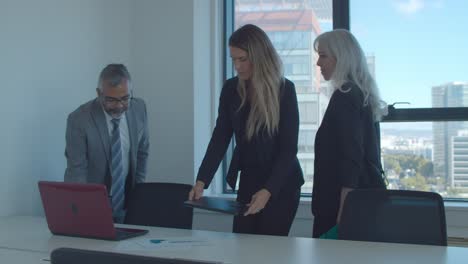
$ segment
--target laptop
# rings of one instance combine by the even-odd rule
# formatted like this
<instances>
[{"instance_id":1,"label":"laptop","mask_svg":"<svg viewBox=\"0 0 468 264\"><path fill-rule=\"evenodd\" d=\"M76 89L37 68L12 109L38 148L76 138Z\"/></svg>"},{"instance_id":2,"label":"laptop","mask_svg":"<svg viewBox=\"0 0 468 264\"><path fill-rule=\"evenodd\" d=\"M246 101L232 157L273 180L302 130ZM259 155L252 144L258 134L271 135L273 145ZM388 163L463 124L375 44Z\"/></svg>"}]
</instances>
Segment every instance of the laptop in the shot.
<instances>
[{"instance_id":1,"label":"laptop","mask_svg":"<svg viewBox=\"0 0 468 264\"><path fill-rule=\"evenodd\" d=\"M49 229L53 234L58 235L73 236L109 240L120 240L147 234L148 230L128 228L119 228L114 226L110 202L105 185L98 184L69 183L61 182L55 182L39 181L38 184L41 197Z\"/></svg>"},{"instance_id":2,"label":"laptop","mask_svg":"<svg viewBox=\"0 0 468 264\"><path fill-rule=\"evenodd\" d=\"M246 212L248 208L246 205L233 200L229 200L224 198L212 197L207 197L203 196L198 200L186 201L183 203L187 206L213 211L235 215L240 215Z\"/></svg>"}]
</instances>

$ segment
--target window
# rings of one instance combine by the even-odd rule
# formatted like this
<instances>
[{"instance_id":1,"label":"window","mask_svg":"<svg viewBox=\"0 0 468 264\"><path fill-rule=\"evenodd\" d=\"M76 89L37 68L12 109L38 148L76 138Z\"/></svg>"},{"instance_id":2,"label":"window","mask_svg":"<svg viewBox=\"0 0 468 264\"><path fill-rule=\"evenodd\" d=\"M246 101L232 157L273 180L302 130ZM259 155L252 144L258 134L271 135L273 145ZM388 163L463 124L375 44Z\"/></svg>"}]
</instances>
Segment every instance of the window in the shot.
<instances>
[{"instance_id":1,"label":"window","mask_svg":"<svg viewBox=\"0 0 468 264\"><path fill-rule=\"evenodd\" d=\"M311 67L311 60L312 62L311 56L300 56L296 55L292 56L287 55L283 55L282 59L284 68L285 75L290 76L294 76L294 78L292 79L299 80L310 81Z\"/></svg>"},{"instance_id":2,"label":"window","mask_svg":"<svg viewBox=\"0 0 468 264\"><path fill-rule=\"evenodd\" d=\"M408 105L396 105L381 125L381 138L382 160L391 188L430 191L438 192L447 199L468 199L468 121L468 91L468 76L465 71L468 66L468 38L463 33L468 20L464 11L468 6L464 1L439 1L435 0L419 1L367 1L350 1L350 29L360 42L364 51L368 56L368 63L380 88L382 98L389 103L398 102L408 102Z\"/></svg>"},{"instance_id":3,"label":"window","mask_svg":"<svg viewBox=\"0 0 468 264\"><path fill-rule=\"evenodd\" d=\"M317 102L309 102L305 101L307 102L298 102L299 111L300 117L300 123L303 124L318 124L318 115Z\"/></svg>"},{"instance_id":4,"label":"window","mask_svg":"<svg viewBox=\"0 0 468 264\"><path fill-rule=\"evenodd\" d=\"M284 63L286 77L296 84L300 112L299 159L306 176L306 183L302 190L303 194L310 193L313 183L313 147L315 135L327 106L330 95L315 64L316 56L312 46L315 37L322 32L337 28L349 28L360 42L366 55L369 68L380 88L382 99L391 104L399 102L408 103L391 105L388 116L381 123L382 164L388 176L391 188L398 189L430 190L438 192L447 199L468 199L468 78L466 71L468 60L468 38L463 32L468 20L464 13L468 6L464 1L445 1L433 0L421 1L399 0L379 1L367 0L323 0L236 0L227 5L227 26L226 36L241 25L252 22L264 29L271 38ZM227 60L227 79L234 75L232 68Z\"/></svg>"},{"instance_id":5,"label":"window","mask_svg":"<svg viewBox=\"0 0 468 264\"><path fill-rule=\"evenodd\" d=\"M314 148L314 142L316 131L315 129L300 129L298 139L298 148L299 152L305 153L309 153L313 152Z\"/></svg>"}]
</instances>

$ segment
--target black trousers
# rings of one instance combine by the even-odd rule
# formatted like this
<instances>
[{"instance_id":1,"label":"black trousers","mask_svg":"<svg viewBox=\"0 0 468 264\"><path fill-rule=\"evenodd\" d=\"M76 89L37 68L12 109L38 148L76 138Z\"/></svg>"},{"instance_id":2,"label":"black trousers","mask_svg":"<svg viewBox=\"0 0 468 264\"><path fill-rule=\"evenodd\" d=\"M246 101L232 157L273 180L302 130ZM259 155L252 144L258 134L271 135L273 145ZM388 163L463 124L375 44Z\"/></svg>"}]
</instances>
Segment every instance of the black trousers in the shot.
<instances>
[{"instance_id":1,"label":"black trousers","mask_svg":"<svg viewBox=\"0 0 468 264\"><path fill-rule=\"evenodd\" d=\"M276 198L269 201L263 210L256 214L246 216L240 215L234 217L233 226L233 232L235 233L258 234L265 235L288 236L291 226L296 214L300 198L300 188L296 190L282 193Z\"/></svg>"},{"instance_id":2,"label":"black trousers","mask_svg":"<svg viewBox=\"0 0 468 264\"><path fill-rule=\"evenodd\" d=\"M336 217L315 217L314 215L313 226L313 238L317 238L319 237L330 230L330 229L336 225Z\"/></svg>"}]
</instances>

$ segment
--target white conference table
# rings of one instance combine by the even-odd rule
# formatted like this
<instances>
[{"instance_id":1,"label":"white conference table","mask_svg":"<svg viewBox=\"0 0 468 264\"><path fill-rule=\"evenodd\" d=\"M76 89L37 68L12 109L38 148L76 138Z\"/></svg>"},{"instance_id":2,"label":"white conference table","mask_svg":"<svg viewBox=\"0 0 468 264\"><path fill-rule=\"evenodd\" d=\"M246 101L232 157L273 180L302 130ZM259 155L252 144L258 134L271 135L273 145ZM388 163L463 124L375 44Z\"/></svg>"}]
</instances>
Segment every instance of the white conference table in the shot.
<instances>
[{"instance_id":1,"label":"white conference table","mask_svg":"<svg viewBox=\"0 0 468 264\"><path fill-rule=\"evenodd\" d=\"M28 264L50 264L49 260L49 254L45 253L20 250L8 249L0 248L0 263L11 264L21 263Z\"/></svg>"},{"instance_id":2,"label":"white conference table","mask_svg":"<svg viewBox=\"0 0 468 264\"><path fill-rule=\"evenodd\" d=\"M48 256L52 250L61 247L67 247L152 256L182 258L223 262L224 263L302 263L313 264L358 263L362 264L371 263L385 264L390 263L451 264L468 263L468 248L415 245L314 239L308 238L249 235L218 232L151 227L143 227L150 230L147 235L116 242L110 241L52 235L48 229L45 219L41 217L19 216L21 217L0 217L0 255L7 254L11 257L7 263L48 263L40 260ZM177 238L184 240L189 239L203 242L199 244L177 244L164 247L150 246L149 239L172 239L177 240Z\"/></svg>"}]
</instances>

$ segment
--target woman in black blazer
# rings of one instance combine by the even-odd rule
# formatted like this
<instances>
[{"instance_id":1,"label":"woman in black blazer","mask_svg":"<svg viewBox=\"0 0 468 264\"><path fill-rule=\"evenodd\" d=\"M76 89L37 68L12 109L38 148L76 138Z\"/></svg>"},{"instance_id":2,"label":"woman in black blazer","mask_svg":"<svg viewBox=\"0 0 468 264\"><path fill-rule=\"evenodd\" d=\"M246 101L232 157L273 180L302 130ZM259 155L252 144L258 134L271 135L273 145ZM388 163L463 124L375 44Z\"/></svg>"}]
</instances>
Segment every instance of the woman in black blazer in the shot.
<instances>
[{"instance_id":1,"label":"woman in black blazer","mask_svg":"<svg viewBox=\"0 0 468 264\"><path fill-rule=\"evenodd\" d=\"M238 172L240 171L240 178L237 200L248 205L248 209L244 215L234 217L233 232L240 233L279 235L287 236L298 207L300 195L300 188L304 182L302 172L297 156L299 121L298 106L294 84L283 77L281 60L265 32L255 25L245 25L234 32L229 39L230 54L238 76L226 81L221 93L217 121L204 158L198 172L196 183L189 195L189 199L199 199L203 193L203 189L208 187L221 161L234 133L236 145L227 176L227 181L234 190L236 185Z\"/></svg>"},{"instance_id":2,"label":"woman in black blazer","mask_svg":"<svg viewBox=\"0 0 468 264\"><path fill-rule=\"evenodd\" d=\"M336 226L339 221L343 203L347 193L353 189L365 187L372 182L379 182L380 173L375 173L375 166L381 169L376 131L374 123L380 120L382 115L381 107L382 105L376 83L369 72L365 56L358 42L349 31L340 29L324 33L318 36L313 45L319 56L317 63L325 80L330 80L334 90L316 136L315 143L314 183L312 198L312 212L314 216L313 237L319 237Z\"/></svg>"}]
</instances>

